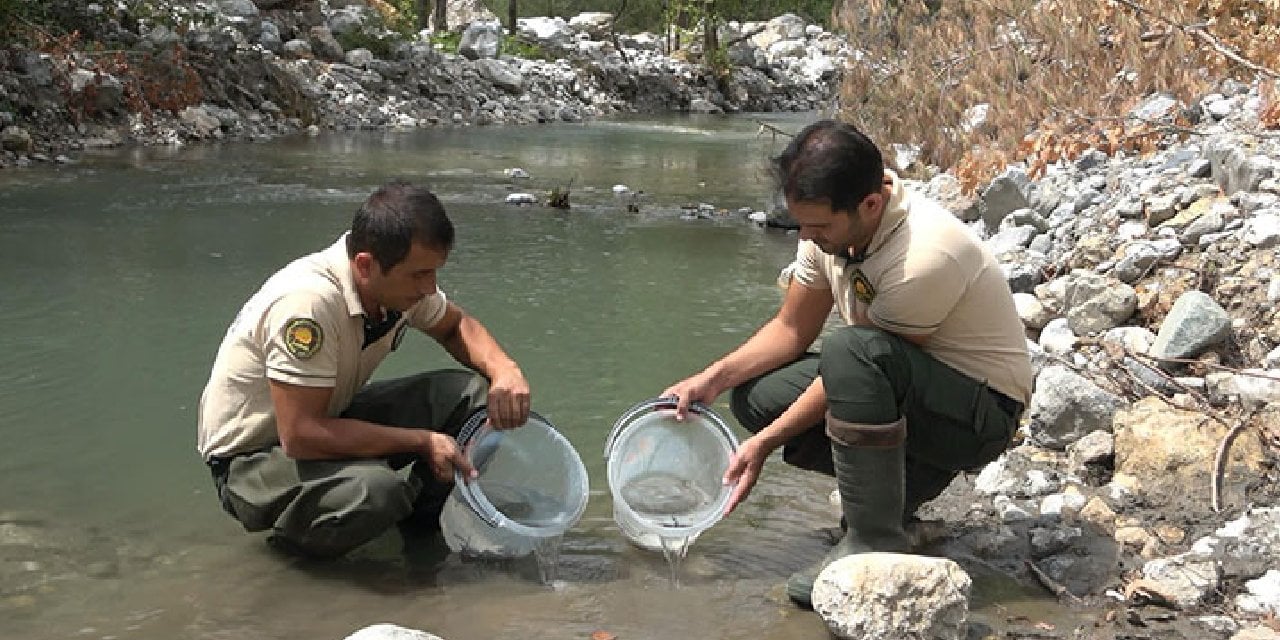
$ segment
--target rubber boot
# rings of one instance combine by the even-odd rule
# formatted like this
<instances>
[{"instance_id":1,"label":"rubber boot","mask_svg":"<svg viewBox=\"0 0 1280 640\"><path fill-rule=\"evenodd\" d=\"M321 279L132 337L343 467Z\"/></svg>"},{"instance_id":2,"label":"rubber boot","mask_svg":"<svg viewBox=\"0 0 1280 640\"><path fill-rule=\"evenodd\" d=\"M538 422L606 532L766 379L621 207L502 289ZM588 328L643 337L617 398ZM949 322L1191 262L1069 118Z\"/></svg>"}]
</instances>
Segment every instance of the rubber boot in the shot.
<instances>
[{"instance_id":1,"label":"rubber boot","mask_svg":"<svg viewBox=\"0 0 1280 640\"><path fill-rule=\"evenodd\" d=\"M848 527L843 536L821 561L792 575L787 582L787 595L800 606L810 608L813 585L821 571L832 562L852 554L870 552L903 552L909 550L909 542L903 528L903 514L905 497L904 476L905 452L902 442L905 438L905 424L901 421L887 425L854 425L839 423L846 427L867 432L898 430L901 437L891 438L849 436L832 427L832 418L828 415L828 431L832 436L832 453L843 514ZM850 440L863 442L861 446L849 444Z\"/></svg>"}]
</instances>

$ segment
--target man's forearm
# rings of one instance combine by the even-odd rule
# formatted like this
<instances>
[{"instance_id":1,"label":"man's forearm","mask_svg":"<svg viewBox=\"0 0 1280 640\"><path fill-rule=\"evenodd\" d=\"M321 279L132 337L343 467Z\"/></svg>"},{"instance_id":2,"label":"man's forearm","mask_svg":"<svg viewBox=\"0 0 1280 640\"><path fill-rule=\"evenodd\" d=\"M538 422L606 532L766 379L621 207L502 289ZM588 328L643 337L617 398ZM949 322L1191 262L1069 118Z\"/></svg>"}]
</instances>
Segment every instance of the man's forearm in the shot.
<instances>
[{"instance_id":1,"label":"man's forearm","mask_svg":"<svg viewBox=\"0 0 1280 640\"><path fill-rule=\"evenodd\" d=\"M517 368L517 364L507 354L480 322L469 316L464 316L451 336L442 342L442 346L461 364L477 371L491 380L502 370L510 368Z\"/></svg>"},{"instance_id":2,"label":"man's forearm","mask_svg":"<svg viewBox=\"0 0 1280 640\"><path fill-rule=\"evenodd\" d=\"M740 347L706 368L704 373L718 391L724 391L790 362L800 356L808 345L804 344L796 332L776 318L767 323Z\"/></svg>"},{"instance_id":3,"label":"man's forearm","mask_svg":"<svg viewBox=\"0 0 1280 640\"><path fill-rule=\"evenodd\" d=\"M292 438L281 438L287 456L297 459L313 459L373 458L402 453L421 455L429 449L430 433L426 430L375 424L366 421L346 418L324 418L296 430Z\"/></svg>"}]
</instances>

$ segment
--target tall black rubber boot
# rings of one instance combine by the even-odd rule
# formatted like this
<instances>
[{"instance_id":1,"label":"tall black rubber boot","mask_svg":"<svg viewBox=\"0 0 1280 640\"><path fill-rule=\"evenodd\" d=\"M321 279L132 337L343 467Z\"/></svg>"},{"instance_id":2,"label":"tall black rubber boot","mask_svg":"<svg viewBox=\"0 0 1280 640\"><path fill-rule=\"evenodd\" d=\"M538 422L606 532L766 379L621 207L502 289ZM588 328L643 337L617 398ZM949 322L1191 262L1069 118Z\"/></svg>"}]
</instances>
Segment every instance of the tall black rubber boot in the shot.
<instances>
[{"instance_id":1,"label":"tall black rubber boot","mask_svg":"<svg viewBox=\"0 0 1280 640\"><path fill-rule=\"evenodd\" d=\"M844 519L849 527L844 535L820 562L792 575L787 582L787 595L800 606L811 608L811 593L817 577L828 564L849 555L868 552L906 552L910 547L902 525L905 499L904 473L905 459L905 423L903 419L885 425L860 425L835 420L828 414L828 432L832 437L832 453Z\"/></svg>"}]
</instances>

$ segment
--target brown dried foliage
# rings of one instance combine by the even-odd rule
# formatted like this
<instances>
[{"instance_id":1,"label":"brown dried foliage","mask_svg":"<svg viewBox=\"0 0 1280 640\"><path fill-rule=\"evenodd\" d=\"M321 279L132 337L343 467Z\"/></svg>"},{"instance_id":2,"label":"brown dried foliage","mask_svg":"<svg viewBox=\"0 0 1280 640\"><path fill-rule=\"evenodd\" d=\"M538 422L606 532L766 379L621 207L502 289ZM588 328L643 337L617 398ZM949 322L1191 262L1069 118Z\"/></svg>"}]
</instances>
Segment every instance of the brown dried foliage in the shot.
<instances>
[{"instance_id":1,"label":"brown dried foliage","mask_svg":"<svg viewBox=\"0 0 1280 640\"><path fill-rule=\"evenodd\" d=\"M921 145L923 162L950 168L968 191L988 181L1009 163L1025 162L1034 174L1057 160L1071 160L1086 150L1144 152L1152 150L1164 135L1179 132L1186 121L1176 117L1152 123L1124 117L1143 97L1163 91L1191 105L1223 77L1263 78L1263 126L1280 127L1280 107L1273 69L1280 68L1280 0L847 0L836 9L836 19L867 57L848 68L842 92L842 116L880 140ZM988 103L988 115L981 126L966 126L969 108Z\"/></svg>"},{"instance_id":2,"label":"brown dried foliage","mask_svg":"<svg viewBox=\"0 0 1280 640\"><path fill-rule=\"evenodd\" d=\"M85 43L77 31L56 37L37 30L31 34L36 49L48 54L56 61L54 79L66 102L69 116L74 123L112 115L97 112L97 94L107 74L120 82L124 109L150 119L155 110L177 112L188 106L200 104L205 96L200 75L188 59L189 51L180 45L158 52L104 50L96 43ZM71 72L81 65L77 60L84 58L93 60L95 78L78 92L72 89Z\"/></svg>"}]
</instances>

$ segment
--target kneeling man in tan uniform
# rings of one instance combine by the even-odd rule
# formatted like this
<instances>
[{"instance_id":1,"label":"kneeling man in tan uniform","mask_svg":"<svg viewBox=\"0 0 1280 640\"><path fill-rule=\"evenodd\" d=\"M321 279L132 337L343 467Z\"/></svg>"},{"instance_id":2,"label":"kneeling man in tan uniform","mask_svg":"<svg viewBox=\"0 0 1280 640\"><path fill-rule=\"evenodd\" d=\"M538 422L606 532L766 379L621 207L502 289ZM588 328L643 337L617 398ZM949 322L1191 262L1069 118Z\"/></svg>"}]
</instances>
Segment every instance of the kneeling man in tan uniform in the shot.
<instances>
[{"instance_id":1,"label":"kneeling man in tan uniform","mask_svg":"<svg viewBox=\"0 0 1280 640\"><path fill-rule=\"evenodd\" d=\"M1005 450L1031 393L1032 375L1023 329L1001 268L979 238L940 205L905 189L898 177L884 168L879 148L853 126L828 120L805 127L775 161L775 171L791 214L801 224L796 259L786 270L786 295L777 315L741 346L699 373L669 387L665 394L678 396L678 414L693 402L710 402L730 388L734 415L754 435L743 442L724 479L737 485L729 510L748 496L769 454L782 446L785 462L837 477L846 533L821 562L790 577L787 594L800 605L809 606L815 576L830 562L857 552L907 550L904 524L922 504L940 494L959 471L980 468ZM806 352L821 332L834 304L845 325L824 338L820 354Z\"/></svg>"},{"instance_id":2,"label":"kneeling man in tan uniform","mask_svg":"<svg viewBox=\"0 0 1280 640\"><path fill-rule=\"evenodd\" d=\"M481 324L448 299L437 286L437 273L445 264L454 241L454 228L438 199L424 188L393 181L374 192L355 214L350 230L330 247L294 261L272 276L243 306L221 343L199 406L198 449L211 471L222 507L249 531L272 531L269 541L280 548L309 556L338 557L399 523L407 531L433 530L457 469L466 477L473 473L454 438L473 412L485 406L491 426L504 430L524 424L530 409L530 389L520 369ZM398 346L410 326L437 340L466 370L435 371L366 385L378 364Z\"/></svg>"}]
</instances>

